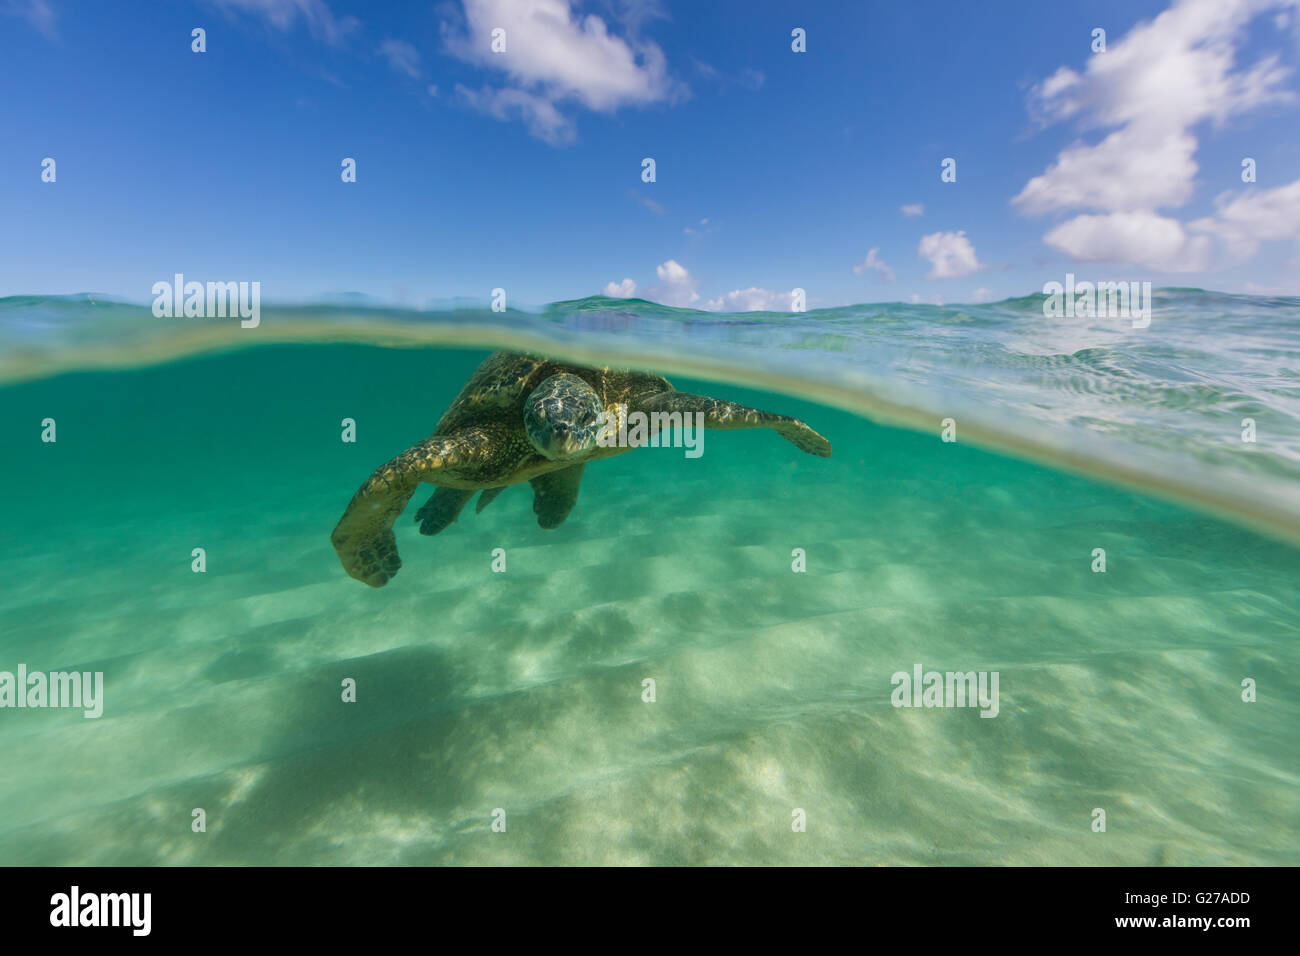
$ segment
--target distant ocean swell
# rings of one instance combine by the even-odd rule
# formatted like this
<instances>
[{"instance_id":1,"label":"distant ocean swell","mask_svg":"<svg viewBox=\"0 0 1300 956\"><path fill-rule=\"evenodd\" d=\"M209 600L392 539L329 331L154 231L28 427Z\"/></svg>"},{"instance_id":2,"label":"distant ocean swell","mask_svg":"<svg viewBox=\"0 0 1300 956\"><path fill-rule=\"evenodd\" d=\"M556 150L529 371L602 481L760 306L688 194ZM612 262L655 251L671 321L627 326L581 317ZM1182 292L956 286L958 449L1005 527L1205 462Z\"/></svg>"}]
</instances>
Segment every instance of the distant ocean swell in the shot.
<instances>
[{"instance_id":1,"label":"distant ocean swell","mask_svg":"<svg viewBox=\"0 0 1300 956\"><path fill-rule=\"evenodd\" d=\"M351 343L403 348L454 346L542 351L579 363L623 365L783 392L850 410L876 421L940 435L943 421L951 418L955 439L1172 498L1300 544L1300 298L1240 296L1192 289L1155 290L1149 322L1055 314L1038 295L988 304L943 306L885 303L792 313L719 314L672 308L640 300L597 297L553 304L539 313L463 308L423 311L356 305L262 306L259 325L245 329L236 318L157 318L149 307L89 296L0 298L0 385L76 371L160 364L199 354L288 343Z\"/></svg>"}]
</instances>

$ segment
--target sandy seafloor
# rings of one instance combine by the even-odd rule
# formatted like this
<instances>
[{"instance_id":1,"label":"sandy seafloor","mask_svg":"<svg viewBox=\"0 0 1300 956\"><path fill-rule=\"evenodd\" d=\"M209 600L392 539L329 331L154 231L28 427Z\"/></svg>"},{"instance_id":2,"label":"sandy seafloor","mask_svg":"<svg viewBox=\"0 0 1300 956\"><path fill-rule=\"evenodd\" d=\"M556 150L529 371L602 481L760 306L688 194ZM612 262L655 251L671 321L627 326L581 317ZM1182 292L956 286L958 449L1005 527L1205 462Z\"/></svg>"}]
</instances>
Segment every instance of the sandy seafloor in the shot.
<instances>
[{"instance_id":1,"label":"sandy seafloor","mask_svg":"<svg viewBox=\"0 0 1300 956\"><path fill-rule=\"evenodd\" d=\"M355 488L376 465L424 437L484 353L321 346L235 352L133 371L71 374L0 389L5 468L0 469L0 669L104 671L105 716L53 710L0 710L0 864L1300 864L1299 550L1184 508L928 435L882 427L833 409L732 386L675 380L675 385L805 418L835 444L831 460L808 457L769 431L708 432L702 458L648 448L588 467L577 508L560 530L539 530L524 486L430 539L410 519L429 491L421 491L397 527L404 568L390 586L373 591L343 575L328 535ZM919 663L927 669L999 671L1001 712L892 708L890 675ZM58 443L40 443L40 420L57 419ZM341 418L356 418L359 441L339 441ZM207 573L191 572L192 548L207 549ZM340 681L357 680L358 702L341 702ZM507 573L491 573L491 551L506 548ZM807 573L791 572L792 548L806 549ZM1258 682L1258 703L1241 701L1243 678ZM1092 573L1092 549L1106 549L1107 572ZM191 832L192 809L206 810L207 832ZM1106 833L1092 832L1093 808L1107 811ZM807 832L792 832L792 809L806 811ZM506 832L491 831L493 809L506 810ZM645 677L656 680L657 701L642 702Z\"/></svg>"}]
</instances>

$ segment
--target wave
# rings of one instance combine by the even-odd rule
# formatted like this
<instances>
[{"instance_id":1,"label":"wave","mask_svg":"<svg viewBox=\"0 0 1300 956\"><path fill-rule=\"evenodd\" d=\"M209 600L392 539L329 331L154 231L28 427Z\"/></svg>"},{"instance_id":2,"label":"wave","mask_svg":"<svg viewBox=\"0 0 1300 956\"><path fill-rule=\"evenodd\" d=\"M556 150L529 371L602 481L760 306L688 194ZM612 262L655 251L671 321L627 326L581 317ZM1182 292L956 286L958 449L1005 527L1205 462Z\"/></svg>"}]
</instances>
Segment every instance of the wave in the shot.
<instances>
[{"instance_id":1,"label":"wave","mask_svg":"<svg viewBox=\"0 0 1300 956\"><path fill-rule=\"evenodd\" d=\"M721 314L600 296L554 303L535 313L457 305L431 311L385 307L356 301L264 307L256 328L242 328L238 319L156 318L150 308L91 294L0 298L0 385L91 370L116 370L173 362L208 353L295 343L349 343L391 348L460 347L532 351L583 364L626 366L777 391L846 409L878 422L935 434L951 419L956 439L1190 504L1300 545L1300 298L1237 295L1196 289L1165 289L1154 292L1149 326L1137 329L1129 319L1047 316L1042 295L956 306L880 303L792 313L756 312Z\"/></svg>"}]
</instances>

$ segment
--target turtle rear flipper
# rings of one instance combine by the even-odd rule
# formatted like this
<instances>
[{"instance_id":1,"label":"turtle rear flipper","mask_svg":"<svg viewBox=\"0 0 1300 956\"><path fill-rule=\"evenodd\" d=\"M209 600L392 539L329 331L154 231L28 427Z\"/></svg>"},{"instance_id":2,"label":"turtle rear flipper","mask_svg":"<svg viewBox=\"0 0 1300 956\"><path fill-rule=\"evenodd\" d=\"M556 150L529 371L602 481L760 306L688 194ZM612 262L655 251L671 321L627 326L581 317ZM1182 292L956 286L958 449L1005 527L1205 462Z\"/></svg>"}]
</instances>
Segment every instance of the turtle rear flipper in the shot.
<instances>
[{"instance_id":1,"label":"turtle rear flipper","mask_svg":"<svg viewBox=\"0 0 1300 956\"><path fill-rule=\"evenodd\" d=\"M533 509L538 518L539 527L552 530L562 524L576 503L585 462L538 476L530 481L534 494Z\"/></svg>"},{"instance_id":2,"label":"turtle rear flipper","mask_svg":"<svg viewBox=\"0 0 1300 956\"><path fill-rule=\"evenodd\" d=\"M451 436L436 436L423 441L377 469L357 491L331 535L331 540L342 565L349 575L373 587L381 587L397 573L401 565L392 528L419 484L440 472L454 473L458 466L473 458L481 449L485 437L470 430Z\"/></svg>"},{"instance_id":3,"label":"turtle rear flipper","mask_svg":"<svg viewBox=\"0 0 1300 956\"><path fill-rule=\"evenodd\" d=\"M505 490L506 485L498 487L485 489L481 493L477 502L475 512L477 514L482 512L492 500Z\"/></svg>"},{"instance_id":4,"label":"turtle rear flipper","mask_svg":"<svg viewBox=\"0 0 1300 956\"><path fill-rule=\"evenodd\" d=\"M475 494L475 490L466 490L444 487L438 487L428 501L416 512L415 520L419 525L420 533L424 535L435 535L456 521L459 513L462 509Z\"/></svg>"},{"instance_id":5,"label":"turtle rear flipper","mask_svg":"<svg viewBox=\"0 0 1300 956\"><path fill-rule=\"evenodd\" d=\"M458 519L458 515L471 498L478 492L478 488L468 490L445 487L438 487L428 501L417 511L415 518L421 534L429 536L438 534ZM505 486L483 489L476 504L475 513L479 513L498 495L505 490Z\"/></svg>"}]
</instances>

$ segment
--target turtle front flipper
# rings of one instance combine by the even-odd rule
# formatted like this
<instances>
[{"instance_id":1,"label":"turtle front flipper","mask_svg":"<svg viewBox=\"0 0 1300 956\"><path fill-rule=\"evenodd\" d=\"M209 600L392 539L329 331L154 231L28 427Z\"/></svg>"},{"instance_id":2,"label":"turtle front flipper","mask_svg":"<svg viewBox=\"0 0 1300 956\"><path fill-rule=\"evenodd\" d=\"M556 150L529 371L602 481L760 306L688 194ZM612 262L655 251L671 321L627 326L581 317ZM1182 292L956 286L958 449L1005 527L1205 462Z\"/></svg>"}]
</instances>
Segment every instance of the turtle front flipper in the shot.
<instances>
[{"instance_id":1,"label":"turtle front flipper","mask_svg":"<svg viewBox=\"0 0 1300 956\"><path fill-rule=\"evenodd\" d=\"M633 408L649 415L678 413L685 414L703 413L705 428L725 430L730 429L765 428L772 429L805 452L822 457L831 457L831 443L801 420L787 416L762 411L740 404L677 391L664 391L635 402Z\"/></svg>"},{"instance_id":2,"label":"turtle front flipper","mask_svg":"<svg viewBox=\"0 0 1300 956\"><path fill-rule=\"evenodd\" d=\"M477 491L443 487L438 487L428 501L416 513L415 520L419 525L420 534L434 536L456 521L459 513Z\"/></svg>"},{"instance_id":3,"label":"turtle front flipper","mask_svg":"<svg viewBox=\"0 0 1300 956\"><path fill-rule=\"evenodd\" d=\"M533 510L537 516L539 526L544 529L553 529L562 524L576 503L578 495L584 464L577 464L572 466L538 476L530 481L534 494Z\"/></svg>"},{"instance_id":4,"label":"turtle front flipper","mask_svg":"<svg viewBox=\"0 0 1300 956\"><path fill-rule=\"evenodd\" d=\"M357 491L331 535L331 541L345 570L351 576L373 587L381 587L396 574L401 565L392 528L396 519L404 509L421 481L428 481L438 472L454 473L456 467L474 456L483 443L482 436L463 433L453 436L435 436L420 443L377 469Z\"/></svg>"}]
</instances>

